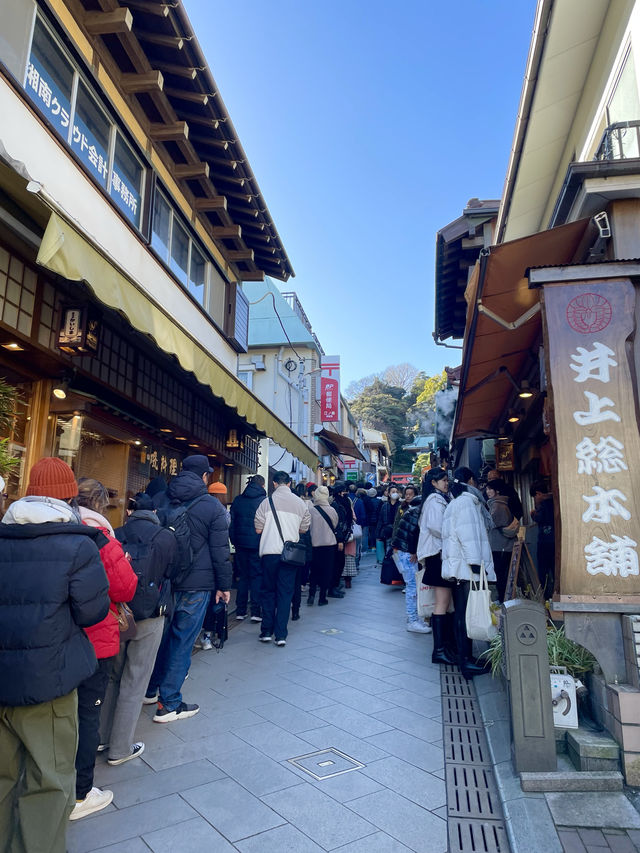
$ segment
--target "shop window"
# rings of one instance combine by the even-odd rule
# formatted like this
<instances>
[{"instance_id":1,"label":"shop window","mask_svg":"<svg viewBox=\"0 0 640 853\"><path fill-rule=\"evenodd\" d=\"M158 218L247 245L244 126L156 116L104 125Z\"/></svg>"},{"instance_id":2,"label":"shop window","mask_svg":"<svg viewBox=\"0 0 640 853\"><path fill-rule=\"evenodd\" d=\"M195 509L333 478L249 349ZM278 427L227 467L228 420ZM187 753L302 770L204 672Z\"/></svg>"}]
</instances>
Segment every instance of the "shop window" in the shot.
<instances>
[{"instance_id":1,"label":"shop window","mask_svg":"<svg viewBox=\"0 0 640 853\"><path fill-rule=\"evenodd\" d=\"M107 181L111 127L110 123L89 92L84 82L80 81L76 100L71 143L71 147L91 174L103 187L107 187Z\"/></svg>"},{"instance_id":2,"label":"shop window","mask_svg":"<svg viewBox=\"0 0 640 853\"><path fill-rule=\"evenodd\" d=\"M32 327L37 279L35 272L23 264L18 258L9 254L5 249L0 249L0 320L6 325L17 330L26 336L30 336Z\"/></svg>"},{"instance_id":3,"label":"shop window","mask_svg":"<svg viewBox=\"0 0 640 853\"><path fill-rule=\"evenodd\" d=\"M21 79L24 72L29 46L29 42L35 10L35 3L31 0L4 0L2 7L2 26L0 30L0 55L4 64L17 79Z\"/></svg>"},{"instance_id":4,"label":"shop window","mask_svg":"<svg viewBox=\"0 0 640 853\"><path fill-rule=\"evenodd\" d=\"M169 241L172 211L169 205L158 191L155 195L153 209L153 220L151 245L165 263L168 263L170 255L170 243Z\"/></svg>"},{"instance_id":5,"label":"shop window","mask_svg":"<svg viewBox=\"0 0 640 853\"><path fill-rule=\"evenodd\" d=\"M206 262L203 255L196 246L192 244L191 252L189 282L188 285L190 293L195 297L199 304L204 305L205 276L206 274Z\"/></svg>"},{"instance_id":6,"label":"shop window","mask_svg":"<svg viewBox=\"0 0 640 853\"><path fill-rule=\"evenodd\" d=\"M115 144L113 165L109 190L110 194L120 209L132 222L136 227L140 228L144 174L144 168L129 146L124 140L119 132L117 131Z\"/></svg>"},{"instance_id":7,"label":"shop window","mask_svg":"<svg viewBox=\"0 0 640 853\"><path fill-rule=\"evenodd\" d=\"M49 120L65 140L69 141L71 108L74 75L75 71L71 63L41 20L36 18L33 39L24 84L25 89L29 96Z\"/></svg>"},{"instance_id":8,"label":"shop window","mask_svg":"<svg viewBox=\"0 0 640 853\"><path fill-rule=\"evenodd\" d=\"M174 216L172 225L171 248L170 268L182 284L187 285L188 281L189 238L187 233Z\"/></svg>"}]
</instances>

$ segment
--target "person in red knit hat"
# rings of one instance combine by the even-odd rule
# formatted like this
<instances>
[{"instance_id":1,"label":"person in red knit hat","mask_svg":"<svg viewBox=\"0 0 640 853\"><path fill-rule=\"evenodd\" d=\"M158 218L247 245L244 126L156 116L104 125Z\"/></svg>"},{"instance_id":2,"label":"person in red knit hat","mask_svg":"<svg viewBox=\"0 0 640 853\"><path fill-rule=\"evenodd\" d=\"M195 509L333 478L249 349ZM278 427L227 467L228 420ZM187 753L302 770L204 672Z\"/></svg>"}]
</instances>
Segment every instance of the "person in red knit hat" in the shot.
<instances>
[{"instance_id":1,"label":"person in red knit hat","mask_svg":"<svg viewBox=\"0 0 640 853\"><path fill-rule=\"evenodd\" d=\"M0 837L6 849L35 850L65 853L67 820L75 804L75 757L78 737L77 686L95 672L97 665L94 650L83 629L103 620L109 611L108 583L98 550L106 540L100 531L81 524L76 502L78 488L72 469L59 458L43 458L32 467L26 496L11 505L0 522L0 763L3 779L3 795L0 801Z\"/></svg>"}]
</instances>

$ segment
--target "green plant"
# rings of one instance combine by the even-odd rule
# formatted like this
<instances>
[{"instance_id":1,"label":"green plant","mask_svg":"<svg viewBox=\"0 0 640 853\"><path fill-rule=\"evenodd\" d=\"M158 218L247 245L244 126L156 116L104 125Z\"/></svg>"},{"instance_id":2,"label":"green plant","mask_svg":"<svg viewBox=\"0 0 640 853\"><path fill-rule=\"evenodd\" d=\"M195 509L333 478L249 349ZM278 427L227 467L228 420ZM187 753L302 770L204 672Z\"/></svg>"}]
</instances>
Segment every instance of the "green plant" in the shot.
<instances>
[{"instance_id":1,"label":"green plant","mask_svg":"<svg viewBox=\"0 0 640 853\"><path fill-rule=\"evenodd\" d=\"M4 379L0 379L0 431L5 432L11 429L15 415L19 394L18 390L13 386L7 383Z\"/></svg>"},{"instance_id":2,"label":"green plant","mask_svg":"<svg viewBox=\"0 0 640 853\"><path fill-rule=\"evenodd\" d=\"M551 622L547 627L547 644L550 666L566 667L567 671L574 677L578 677L583 674L592 670L596 661L594 657L588 650L566 637L564 626L557 627ZM502 634L498 633L491 641L488 649L482 654L490 663L492 676L496 677L502 670L503 651Z\"/></svg>"},{"instance_id":3,"label":"green plant","mask_svg":"<svg viewBox=\"0 0 640 853\"><path fill-rule=\"evenodd\" d=\"M0 439L0 475L6 480L11 473L18 468L20 464L20 460L11 453L9 449L9 438L4 439Z\"/></svg>"}]
</instances>

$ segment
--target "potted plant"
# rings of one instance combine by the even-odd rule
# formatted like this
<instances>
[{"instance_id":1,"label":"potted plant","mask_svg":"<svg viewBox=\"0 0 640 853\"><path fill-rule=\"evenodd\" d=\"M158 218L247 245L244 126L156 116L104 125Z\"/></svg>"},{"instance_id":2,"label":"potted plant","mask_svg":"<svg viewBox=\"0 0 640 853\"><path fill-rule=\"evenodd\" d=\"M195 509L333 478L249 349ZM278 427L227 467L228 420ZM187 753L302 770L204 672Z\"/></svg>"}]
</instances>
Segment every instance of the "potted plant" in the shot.
<instances>
[{"instance_id":1,"label":"potted plant","mask_svg":"<svg viewBox=\"0 0 640 853\"><path fill-rule=\"evenodd\" d=\"M596 661L594 657L588 650L566 637L564 626L557 626L549 619L547 627L547 645L550 667L566 667L568 673L578 680L586 673L592 671ZM502 673L503 648L502 641L502 634L498 633L491 641L488 649L482 654L490 662L492 676L495 677Z\"/></svg>"},{"instance_id":2,"label":"potted plant","mask_svg":"<svg viewBox=\"0 0 640 853\"><path fill-rule=\"evenodd\" d=\"M7 383L4 379L0 379L0 434L9 432L12 428L19 397L18 389ZM19 467L21 461L11 453L10 446L10 437L0 439L0 476L6 481L9 475Z\"/></svg>"}]
</instances>

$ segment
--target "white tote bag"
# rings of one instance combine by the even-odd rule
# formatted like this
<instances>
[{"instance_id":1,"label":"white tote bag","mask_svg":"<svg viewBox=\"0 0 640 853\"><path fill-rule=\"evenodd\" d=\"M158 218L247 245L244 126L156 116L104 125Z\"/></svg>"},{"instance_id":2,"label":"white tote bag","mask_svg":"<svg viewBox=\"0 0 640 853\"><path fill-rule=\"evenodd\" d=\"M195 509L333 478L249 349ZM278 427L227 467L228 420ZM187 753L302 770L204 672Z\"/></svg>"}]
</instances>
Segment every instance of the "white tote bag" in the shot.
<instances>
[{"instance_id":1,"label":"white tote bag","mask_svg":"<svg viewBox=\"0 0 640 853\"><path fill-rule=\"evenodd\" d=\"M492 620L490 606L490 592L483 561L479 576L472 576L466 610L466 631L469 639L476 640L490 641L497 634L497 629Z\"/></svg>"},{"instance_id":2,"label":"white tote bag","mask_svg":"<svg viewBox=\"0 0 640 853\"><path fill-rule=\"evenodd\" d=\"M419 618L431 617L435 608L435 588L431 586L422 583L422 578L424 574L424 569L420 569L415 572L417 592L417 610Z\"/></svg>"}]
</instances>

